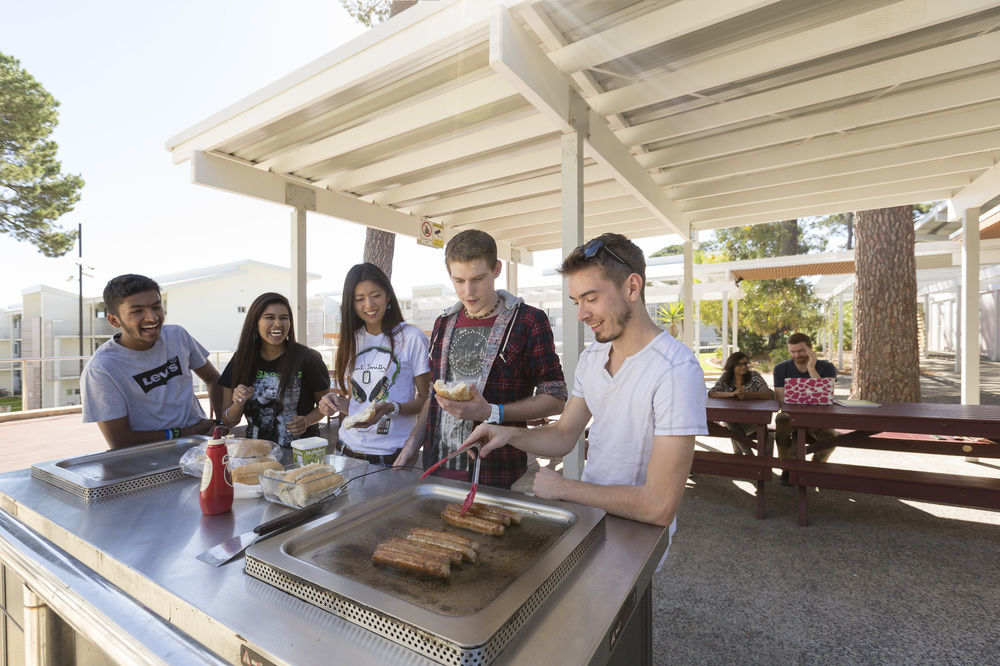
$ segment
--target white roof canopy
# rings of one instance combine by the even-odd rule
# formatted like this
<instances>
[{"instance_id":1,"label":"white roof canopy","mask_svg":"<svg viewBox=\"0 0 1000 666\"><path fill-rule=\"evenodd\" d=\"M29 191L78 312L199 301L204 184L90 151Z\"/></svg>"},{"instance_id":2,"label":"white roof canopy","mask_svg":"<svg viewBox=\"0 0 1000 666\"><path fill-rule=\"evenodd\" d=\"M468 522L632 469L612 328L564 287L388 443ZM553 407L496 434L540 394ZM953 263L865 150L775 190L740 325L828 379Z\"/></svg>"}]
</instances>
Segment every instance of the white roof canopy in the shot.
<instances>
[{"instance_id":1,"label":"white roof canopy","mask_svg":"<svg viewBox=\"0 0 1000 666\"><path fill-rule=\"evenodd\" d=\"M494 234L506 258L530 264L530 251L561 247L561 136L585 121L584 236L617 230L634 238L945 199L952 200L951 217L994 200L1000 191L1000 10L995 0L818 0L546 1L454 0L422 3L168 141L175 162L191 161L196 182L416 237L423 216L443 225L445 238L471 226Z\"/></svg>"}]
</instances>

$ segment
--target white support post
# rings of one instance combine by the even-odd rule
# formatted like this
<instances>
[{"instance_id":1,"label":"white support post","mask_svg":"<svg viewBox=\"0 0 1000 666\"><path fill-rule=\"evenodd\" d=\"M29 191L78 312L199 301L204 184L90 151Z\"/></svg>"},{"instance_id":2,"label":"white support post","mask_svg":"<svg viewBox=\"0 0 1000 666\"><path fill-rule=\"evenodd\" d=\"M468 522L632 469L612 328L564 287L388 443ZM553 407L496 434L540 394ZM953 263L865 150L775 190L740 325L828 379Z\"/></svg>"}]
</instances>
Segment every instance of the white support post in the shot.
<instances>
[{"instance_id":1,"label":"white support post","mask_svg":"<svg viewBox=\"0 0 1000 666\"><path fill-rule=\"evenodd\" d=\"M289 300L292 308L295 324L299 330L298 341L307 344L307 310L306 287L306 238L307 234L306 219L306 208L297 205L291 213L291 279Z\"/></svg>"},{"instance_id":2,"label":"white support post","mask_svg":"<svg viewBox=\"0 0 1000 666\"><path fill-rule=\"evenodd\" d=\"M724 364L729 355L728 330L728 292L724 291L723 290L721 298L722 324L722 353L721 360Z\"/></svg>"},{"instance_id":3,"label":"white support post","mask_svg":"<svg viewBox=\"0 0 1000 666\"><path fill-rule=\"evenodd\" d=\"M513 261L506 261L506 285L507 291L516 296L518 295L518 263Z\"/></svg>"},{"instance_id":4,"label":"white support post","mask_svg":"<svg viewBox=\"0 0 1000 666\"><path fill-rule=\"evenodd\" d=\"M576 117L572 120L576 131L564 134L561 139L561 172L562 178L561 209L562 255L567 256L583 242L584 227L583 178L584 138L587 132L588 114L585 105L574 105L572 110ZM583 327L576 317L576 305L569 299L568 279L562 278L562 366L567 383L571 386L579 357L583 350ZM585 460L585 448L582 436L572 451L563 458L563 476L578 481L581 477Z\"/></svg>"},{"instance_id":5,"label":"white support post","mask_svg":"<svg viewBox=\"0 0 1000 666\"><path fill-rule=\"evenodd\" d=\"M739 350L738 333L738 312L739 294L735 292L732 301L732 346L734 351Z\"/></svg>"},{"instance_id":6,"label":"white support post","mask_svg":"<svg viewBox=\"0 0 1000 666\"><path fill-rule=\"evenodd\" d=\"M700 354L701 350L700 332L701 324L700 306L701 302L699 299L695 301L695 311L694 315L695 323L694 322L695 329L694 333L695 339L695 345L694 349L696 356Z\"/></svg>"},{"instance_id":7,"label":"white support post","mask_svg":"<svg viewBox=\"0 0 1000 666\"><path fill-rule=\"evenodd\" d=\"M980 347L979 343L980 325L979 297L980 237L979 223L980 211L978 207L965 209L963 216L963 242L961 248L961 323L962 332L961 341L961 404L980 404Z\"/></svg>"},{"instance_id":8,"label":"white support post","mask_svg":"<svg viewBox=\"0 0 1000 666\"><path fill-rule=\"evenodd\" d=\"M962 358L961 354L962 346L962 332L963 328L962 315L962 286L955 287L955 302L953 310L952 317L954 323L953 336L954 358L954 371L961 376L962 368Z\"/></svg>"},{"instance_id":9,"label":"white support post","mask_svg":"<svg viewBox=\"0 0 1000 666\"><path fill-rule=\"evenodd\" d=\"M929 293L924 295L923 301L924 303L924 321L923 325L924 343L923 358L929 358L931 325L930 327L931 311L931 298Z\"/></svg>"},{"instance_id":10,"label":"white support post","mask_svg":"<svg viewBox=\"0 0 1000 666\"><path fill-rule=\"evenodd\" d=\"M682 285L683 295L683 326L684 344L694 351L694 308L693 285L693 239L688 235L683 245L683 281Z\"/></svg>"},{"instance_id":11,"label":"white support post","mask_svg":"<svg viewBox=\"0 0 1000 666\"><path fill-rule=\"evenodd\" d=\"M840 292L838 300L838 338L837 361L837 369L843 369L844 332L844 321L845 317L844 306L845 301L843 292Z\"/></svg>"}]
</instances>

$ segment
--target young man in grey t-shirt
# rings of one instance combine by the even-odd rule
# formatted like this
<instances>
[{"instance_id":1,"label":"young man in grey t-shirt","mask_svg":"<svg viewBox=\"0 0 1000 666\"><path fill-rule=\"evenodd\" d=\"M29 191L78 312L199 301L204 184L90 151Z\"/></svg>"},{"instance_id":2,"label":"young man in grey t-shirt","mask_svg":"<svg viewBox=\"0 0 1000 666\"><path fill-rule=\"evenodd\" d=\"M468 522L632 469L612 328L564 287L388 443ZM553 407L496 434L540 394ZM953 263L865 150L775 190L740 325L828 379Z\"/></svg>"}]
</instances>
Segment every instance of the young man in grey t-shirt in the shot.
<instances>
[{"instance_id":1,"label":"young man in grey t-shirt","mask_svg":"<svg viewBox=\"0 0 1000 666\"><path fill-rule=\"evenodd\" d=\"M96 422L111 449L198 434L210 434L215 421L206 417L194 393L191 372L197 374L206 384L213 410L220 414L222 390L217 384L219 373L207 358L208 352L181 327L164 325L164 313L158 284L148 277L128 273L110 280L103 293L109 323L121 331L97 349L81 374L81 390L84 422Z\"/></svg>"}]
</instances>

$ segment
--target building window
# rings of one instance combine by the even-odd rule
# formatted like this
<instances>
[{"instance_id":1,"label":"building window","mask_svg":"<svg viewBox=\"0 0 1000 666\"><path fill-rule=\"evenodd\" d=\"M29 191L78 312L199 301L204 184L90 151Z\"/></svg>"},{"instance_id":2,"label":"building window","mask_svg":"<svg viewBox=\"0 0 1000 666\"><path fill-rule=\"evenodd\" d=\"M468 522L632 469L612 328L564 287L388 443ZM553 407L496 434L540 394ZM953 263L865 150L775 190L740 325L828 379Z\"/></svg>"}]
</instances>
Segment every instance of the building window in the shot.
<instances>
[{"instance_id":1,"label":"building window","mask_svg":"<svg viewBox=\"0 0 1000 666\"><path fill-rule=\"evenodd\" d=\"M245 313L246 311L246 307L244 306L237 306L237 309L238 313Z\"/></svg>"}]
</instances>

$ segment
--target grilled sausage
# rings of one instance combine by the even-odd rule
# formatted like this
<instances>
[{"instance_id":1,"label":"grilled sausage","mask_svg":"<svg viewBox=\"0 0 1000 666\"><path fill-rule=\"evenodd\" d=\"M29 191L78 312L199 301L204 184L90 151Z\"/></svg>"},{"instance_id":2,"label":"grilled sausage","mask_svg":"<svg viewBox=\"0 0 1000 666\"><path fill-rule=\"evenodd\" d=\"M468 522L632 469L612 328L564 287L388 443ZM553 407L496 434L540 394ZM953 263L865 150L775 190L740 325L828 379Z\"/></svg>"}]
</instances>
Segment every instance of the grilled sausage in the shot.
<instances>
[{"instance_id":1,"label":"grilled sausage","mask_svg":"<svg viewBox=\"0 0 1000 666\"><path fill-rule=\"evenodd\" d=\"M492 536L498 536L504 533L505 527L501 524L473 516L460 514L458 509L446 508L441 515L445 522L457 527Z\"/></svg>"},{"instance_id":2,"label":"grilled sausage","mask_svg":"<svg viewBox=\"0 0 1000 666\"><path fill-rule=\"evenodd\" d=\"M459 542L423 534L411 533L407 538L411 541L419 542L424 544L436 546L458 552L465 561L474 562L477 560L477 555L475 550L468 546L463 546Z\"/></svg>"},{"instance_id":3,"label":"grilled sausage","mask_svg":"<svg viewBox=\"0 0 1000 666\"><path fill-rule=\"evenodd\" d=\"M518 512L494 505L488 504L473 503L472 508L483 507L495 512L509 517L511 522L518 525L522 523L523 516Z\"/></svg>"},{"instance_id":4,"label":"grilled sausage","mask_svg":"<svg viewBox=\"0 0 1000 666\"><path fill-rule=\"evenodd\" d=\"M447 558L452 565L456 565L461 564L463 558L462 553L455 549L408 539L393 537L386 542L386 545L394 545L411 548L415 548L433 555Z\"/></svg>"},{"instance_id":5,"label":"grilled sausage","mask_svg":"<svg viewBox=\"0 0 1000 666\"><path fill-rule=\"evenodd\" d=\"M477 553L480 548L480 544L476 541L461 535L449 532L416 527L411 529L411 535L418 535L432 537L447 540L471 549Z\"/></svg>"},{"instance_id":6,"label":"grilled sausage","mask_svg":"<svg viewBox=\"0 0 1000 666\"><path fill-rule=\"evenodd\" d=\"M494 510L489 506L481 504L473 503L468 510L466 515L470 515L504 525L505 527L510 525L511 521L510 516ZM461 513L461 505L457 504L450 504L446 507Z\"/></svg>"},{"instance_id":7,"label":"grilled sausage","mask_svg":"<svg viewBox=\"0 0 1000 666\"><path fill-rule=\"evenodd\" d=\"M377 546L371 560L376 563L439 578L446 578L450 576L450 566L447 560L427 555L422 555L416 551L393 548L383 544Z\"/></svg>"}]
</instances>

